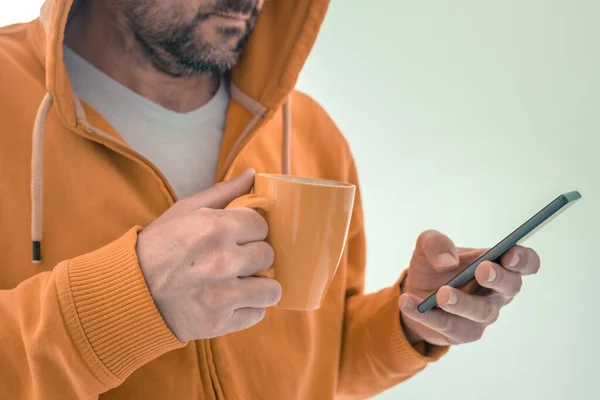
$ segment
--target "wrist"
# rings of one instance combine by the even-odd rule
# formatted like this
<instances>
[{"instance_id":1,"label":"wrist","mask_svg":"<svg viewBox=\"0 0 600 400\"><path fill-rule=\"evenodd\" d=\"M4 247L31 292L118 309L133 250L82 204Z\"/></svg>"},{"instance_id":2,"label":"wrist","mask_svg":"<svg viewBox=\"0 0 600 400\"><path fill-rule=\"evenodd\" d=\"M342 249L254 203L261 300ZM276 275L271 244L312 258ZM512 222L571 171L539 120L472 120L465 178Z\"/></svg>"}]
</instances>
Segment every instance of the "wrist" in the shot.
<instances>
[{"instance_id":1,"label":"wrist","mask_svg":"<svg viewBox=\"0 0 600 400\"><path fill-rule=\"evenodd\" d=\"M409 343L414 346L416 344L423 341L423 340L417 332L410 327L411 323L411 321L405 318L403 313L401 311L400 313L400 323L402 327L405 336Z\"/></svg>"},{"instance_id":2,"label":"wrist","mask_svg":"<svg viewBox=\"0 0 600 400\"><path fill-rule=\"evenodd\" d=\"M416 332L416 331L411 328L412 322L406 318L405 318L404 314L400 310L400 323L404 333L409 343L413 346L420 342L423 342L423 339ZM407 273L405 273L403 279L399 282L400 292L405 294L405 284L407 276Z\"/></svg>"}]
</instances>

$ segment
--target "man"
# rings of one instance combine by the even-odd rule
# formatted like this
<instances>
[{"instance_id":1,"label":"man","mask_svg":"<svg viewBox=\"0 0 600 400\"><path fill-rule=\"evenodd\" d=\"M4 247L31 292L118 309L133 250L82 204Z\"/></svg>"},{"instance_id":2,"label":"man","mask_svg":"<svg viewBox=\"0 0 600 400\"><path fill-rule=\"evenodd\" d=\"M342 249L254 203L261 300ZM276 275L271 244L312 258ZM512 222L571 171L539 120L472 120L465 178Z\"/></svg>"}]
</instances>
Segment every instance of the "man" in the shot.
<instances>
[{"instance_id":1,"label":"man","mask_svg":"<svg viewBox=\"0 0 600 400\"><path fill-rule=\"evenodd\" d=\"M364 294L365 240L360 196L356 202L346 250L322 308L313 312L291 312L274 308L282 291L276 280L250 277L270 265L275 255L265 240L268 227L260 215L249 209L222 210L231 200L250 191L254 171L358 182L350 150L331 119L311 98L292 89L316 37L328 5L326 0L82 0L47 0L37 21L0 29L0 333L0 399L331 399L356 399L372 396L409 378L445 353L450 345L476 341L520 289L522 275L536 273L540 261L535 251L517 246L502 258L502 264L482 263L477 270L477 282L490 293L477 297L445 286L437 297L441 307L423 315L414 310L418 302L483 251L462 249L441 233L431 230L419 236L410 265L397 282L374 294Z\"/></svg>"}]
</instances>

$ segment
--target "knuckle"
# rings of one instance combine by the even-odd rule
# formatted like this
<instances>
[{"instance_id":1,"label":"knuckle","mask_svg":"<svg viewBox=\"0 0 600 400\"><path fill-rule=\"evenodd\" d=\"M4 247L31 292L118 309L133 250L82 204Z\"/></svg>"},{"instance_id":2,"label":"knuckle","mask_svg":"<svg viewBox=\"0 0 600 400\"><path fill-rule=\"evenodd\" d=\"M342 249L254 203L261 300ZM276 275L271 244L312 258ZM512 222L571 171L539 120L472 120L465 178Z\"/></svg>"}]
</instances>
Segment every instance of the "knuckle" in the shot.
<instances>
[{"instance_id":1,"label":"knuckle","mask_svg":"<svg viewBox=\"0 0 600 400\"><path fill-rule=\"evenodd\" d=\"M263 320L265 318L266 314L266 309L262 308L258 308L260 309L254 309L252 314L253 318L251 318L251 321L252 325L256 324Z\"/></svg>"},{"instance_id":2,"label":"knuckle","mask_svg":"<svg viewBox=\"0 0 600 400\"><path fill-rule=\"evenodd\" d=\"M210 260L209 265L207 273L211 276L220 276L227 275L234 270L234 265L230 252L225 251L215 250L208 256Z\"/></svg>"},{"instance_id":3,"label":"knuckle","mask_svg":"<svg viewBox=\"0 0 600 400\"><path fill-rule=\"evenodd\" d=\"M464 343L464 340L460 339L456 337L450 337L445 340L446 344L446 345L450 346L459 345Z\"/></svg>"},{"instance_id":4,"label":"knuckle","mask_svg":"<svg viewBox=\"0 0 600 400\"><path fill-rule=\"evenodd\" d=\"M541 264L539 258L534 262L532 270L534 274L538 273L541 267Z\"/></svg>"},{"instance_id":5,"label":"knuckle","mask_svg":"<svg viewBox=\"0 0 600 400\"><path fill-rule=\"evenodd\" d=\"M497 307L494 313L493 317L490 323L491 324L495 323L499 318L500 312L500 311Z\"/></svg>"},{"instance_id":6,"label":"knuckle","mask_svg":"<svg viewBox=\"0 0 600 400\"><path fill-rule=\"evenodd\" d=\"M239 258L240 258L239 268L246 267L251 268L255 272L265 271L273 264L275 255L274 256L274 251L268 243L264 242L256 242L246 251L240 252Z\"/></svg>"},{"instance_id":7,"label":"knuckle","mask_svg":"<svg viewBox=\"0 0 600 400\"><path fill-rule=\"evenodd\" d=\"M202 303L207 310L215 311L216 310L221 310L223 309L222 305L222 301L223 297L221 291L215 288L211 288L207 287L201 292Z\"/></svg>"},{"instance_id":8,"label":"knuckle","mask_svg":"<svg viewBox=\"0 0 600 400\"><path fill-rule=\"evenodd\" d=\"M521 275L518 275L514 285L513 294L516 295L521 292L523 283L523 279L522 279Z\"/></svg>"},{"instance_id":9,"label":"knuckle","mask_svg":"<svg viewBox=\"0 0 600 400\"><path fill-rule=\"evenodd\" d=\"M234 251L220 251L220 274L226 276L237 276L242 264L243 264L243 260L241 256L235 254Z\"/></svg>"},{"instance_id":10,"label":"knuckle","mask_svg":"<svg viewBox=\"0 0 600 400\"><path fill-rule=\"evenodd\" d=\"M426 242L431 239L430 238L440 235L440 234L441 233L436 230L431 229L424 231L418 236L417 241L417 247L422 248L426 247L425 246L425 242Z\"/></svg>"},{"instance_id":11,"label":"knuckle","mask_svg":"<svg viewBox=\"0 0 600 400\"><path fill-rule=\"evenodd\" d=\"M281 297L282 290L280 285L276 280L265 278L255 278L252 287L249 287L247 295L252 298L248 300L254 304L266 307L272 306L278 303Z\"/></svg>"},{"instance_id":12,"label":"knuckle","mask_svg":"<svg viewBox=\"0 0 600 400\"><path fill-rule=\"evenodd\" d=\"M454 325L452 319L447 317L444 317L440 324L441 328L440 330L445 333L448 333L452 331Z\"/></svg>"},{"instance_id":13,"label":"knuckle","mask_svg":"<svg viewBox=\"0 0 600 400\"><path fill-rule=\"evenodd\" d=\"M418 240L422 241L427 239L432 236L436 236L442 234L438 231L433 229L429 229L424 231L418 236Z\"/></svg>"},{"instance_id":14,"label":"knuckle","mask_svg":"<svg viewBox=\"0 0 600 400\"><path fill-rule=\"evenodd\" d=\"M495 322L497 320L498 316L498 310L496 306L490 301L487 301L485 306L484 317L482 318L482 322L486 324L490 324Z\"/></svg>"},{"instance_id":15,"label":"knuckle","mask_svg":"<svg viewBox=\"0 0 600 400\"><path fill-rule=\"evenodd\" d=\"M480 340L482 337L484 333L485 329L486 328L482 326L478 326L471 329L469 331L467 340L470 342L474 342Z\"/></svg>"},{"instance_id":16,"label":"knuckle","mask_svg":"<svg viewBox=\"0 0 600 400\"><path fill-rule=\"evenodd\" d=\"M257 228L256 229L260 231L265 237L268 235L269 227L267 222L265 218L257 212L253 210L253 212L255 216Z\"/></svg>"},{"instance_id":17,"label":"knuckle","mask_svg":"<svg viewBox=\"0 0 600 400\"><path fill-rule=\"evenodd\" d=\"M222 329L226 326L230 325L235 315L235 310L231 307L226 307L222 306L217 309L213 314L214 321L216 321L216 325L221 329Z\"/></svg>"},{"instance_id":18,"label":"knuckle","mask_svg":"<svg viewBox=\"0 0 600 400\"><path fill-rule=\"evenodd\" d=\"M268 243L264 242L263 241L259 251L260 253L260 265L257 266L266 269L268 268L273 264L275 256L274 249Z\"/></svg>"},{"instance_id":19,"label":"knuckle","mask_svg":"<svg viewBox=\"0 0 600 400\"><path fill-rule=\"evenodd\" d=\"M231 229L232 225L232 221L227 210L217 209L207 209L205 208L198 211L202 212L207 220L207 224L213 232L221 233L222 234L227 232Z\"/></svg>"},{"instance_id":20,"label":"knuckle","mask_svg":"<svg viewBox=\"0 0 600 400\"><path fill-rule=\"evenodd\" d=\"M213 318L215 319L209 320L209 326L213 327L212 329L214 333L210 336L215 337L220 336L231 332L237 330L231 325L235 325L232 322L231 314L221 314L223 315L218 315Z\"/></svg>"},{"instance_id":21,"label":"knuckle","mask_svg":"<svg viewBox=\"0 0 600 400\"><path fill-rule=\"evenodd\" d=\"M269 306L277 304L280 300L282 295L282 288L278 281L272 280L268 280L270 281L268 293L268 304Z\"/></svg>"},{"instance_id":22,"label":"knuckle","mask_svg":"<svg viewBox=\"0 0 600 400\"><path fill-rule=\"evenodd\" d=\"M541 266L541 260L539 254L534 250L530 248L525 248L526 259L529 266L530 264L529 269L533 275L534 274L538 272Z\"/></svg>"},{"instance_id":23,"label":"knuckle","mask_svg":"<svg viewBox=\"0 0 600 400\"><path fill-rule=\"evenodd\" d=\"M251 229L259 233L261 237L266 237L268 233L268 224L266 220L260 213L255 210L247 207L244 211L244 218L246 219L246 223L244 224L247 229Z\"/></svg>"},{"instance_id":24,"label":"knuckle","mask_svg":"<svg viewBox=\"0 0 600 400\"><path fill-rule=\"evenodd\" d=\"M476 331L476 340L480 340L483 336L485 332L485 327L481 327L477 330Z\"/></svg>"},{"instance_id":25,"label":"knuckle","mask_svg":"<svg viewBox=\"0 0 600 400\"><path fill-rule=\"evenodd\" d=\"M234 220L230 214L227 210L222 210L214 210L213 216L213 220L216 228L221 231L226 232L230 230L233 226Z\"/></svg>"},{"instance_id":26,"label":"knuckle","mask_svg":"<svg viewBox=\"0 0 600 400\"><path fill-rule=\"evenodd\" d=\"M256 308L250 309L239 310L237 316L237 321L235 321L235 330L237 331L245 329L255 325L264 319L266 313L266 309L262 308Z\"/></svg>"}]
</instances>

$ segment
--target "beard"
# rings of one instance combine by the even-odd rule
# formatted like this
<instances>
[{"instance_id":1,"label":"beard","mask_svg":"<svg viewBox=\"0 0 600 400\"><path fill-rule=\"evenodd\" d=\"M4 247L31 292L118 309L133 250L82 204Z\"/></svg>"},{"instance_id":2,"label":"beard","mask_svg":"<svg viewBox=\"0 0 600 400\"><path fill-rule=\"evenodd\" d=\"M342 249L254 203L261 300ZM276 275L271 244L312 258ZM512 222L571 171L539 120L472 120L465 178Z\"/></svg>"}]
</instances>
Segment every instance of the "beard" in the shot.
<instances>
[{"instance_id":1,"label":"beard","mask_svg":"<svg viewBox=\"0 0 600 400\"><path fill-rule=\"evenodd\" d=\"M154 6L155 1L143 0L121 0L121 6L127 29L143 52L144 60L163 73L175 77L192 77L213 74L222 74L228 71L235 65L244 46L247 42L259 16L258 0L216 0L210 5L198 8L192 18L186 16L183 8L174 6L166 12ZM210 26L207 21L215 14L234 14L249 15L244 24Z\"/></svg>"}]
</instances>

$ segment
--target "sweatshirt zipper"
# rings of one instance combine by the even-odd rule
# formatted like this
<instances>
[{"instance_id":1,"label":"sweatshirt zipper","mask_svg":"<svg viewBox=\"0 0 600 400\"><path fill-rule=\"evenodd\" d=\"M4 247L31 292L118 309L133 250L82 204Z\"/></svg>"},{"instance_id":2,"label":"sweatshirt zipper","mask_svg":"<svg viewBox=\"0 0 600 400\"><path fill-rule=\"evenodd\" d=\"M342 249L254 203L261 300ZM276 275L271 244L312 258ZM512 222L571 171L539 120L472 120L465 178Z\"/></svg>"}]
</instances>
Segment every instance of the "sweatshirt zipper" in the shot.
<instances>
[{"instance_id":1,"label":"sweatshirt zipper","mask_svg":"<svg viewBox=\"0 0 600 400\"><path fill-rule=\"evenodd\" d=\"M166 189L166 193L162 192L171 207L177 201L177 197L173 189L162 172L150 161L145 157L130 148L125 146L109 135L80 122L77 128L71 128L75 133L83 137L105 146L123 156L141 163L145 166L149 168L154 177L160 181ZM218 382L215 382L216 378L213 374L214 365L210 366L212 354L209 341L197 341L195 344L196 349L202 348L204 361L209 381L208 384L213 393L214 399L219 399L220 397L217 390Z\"/></svg>"},{"instance_id":2,"label":"sweatshirt zipper","mask_svg":"<svg viewBox=\"0 0 600 400\"><path fill-rule=\"evenodd\" d=\"M73 130L79 135L94 141L128 158L136 161L149 168L154 175L154 178L164 185L167 193L163 193L167 199L170 206L171 206L177 201L177 197L173 189L161 171L150 161L142 155L132 149L125 146L109 135L103 132L99 133L97 129L91 127L83 123L79 122L77 128Z\"/></svg>"},{"instance_id":3,"label":"sweatshirt zipper","mask_svg":"<svg viewBox=\"0 0 600 400\"><path fill-rule=\"evenodd\" d=\"M137 161L141 163L150 169L167 190L166 197L171 207L177 201L177 197L173 189L161 171L149 160L137 152L119 142L111 136L100 130L93 128L87 124L82 122L78 122L79 129L73 129L80 136L86 137L124 156ZM224 178L236 158L248 142L261 118L265 116L264 111L255 115L253 119L249 122L233 147L222 169L218 174L217 178L218 182ZM223 395L222 387L218 379L214 357L212 350L211 340L196 341L196 349L203 348L205 366L208 372L209 386L215 399L221 399Z\"/></svg>"}]
</instances>

